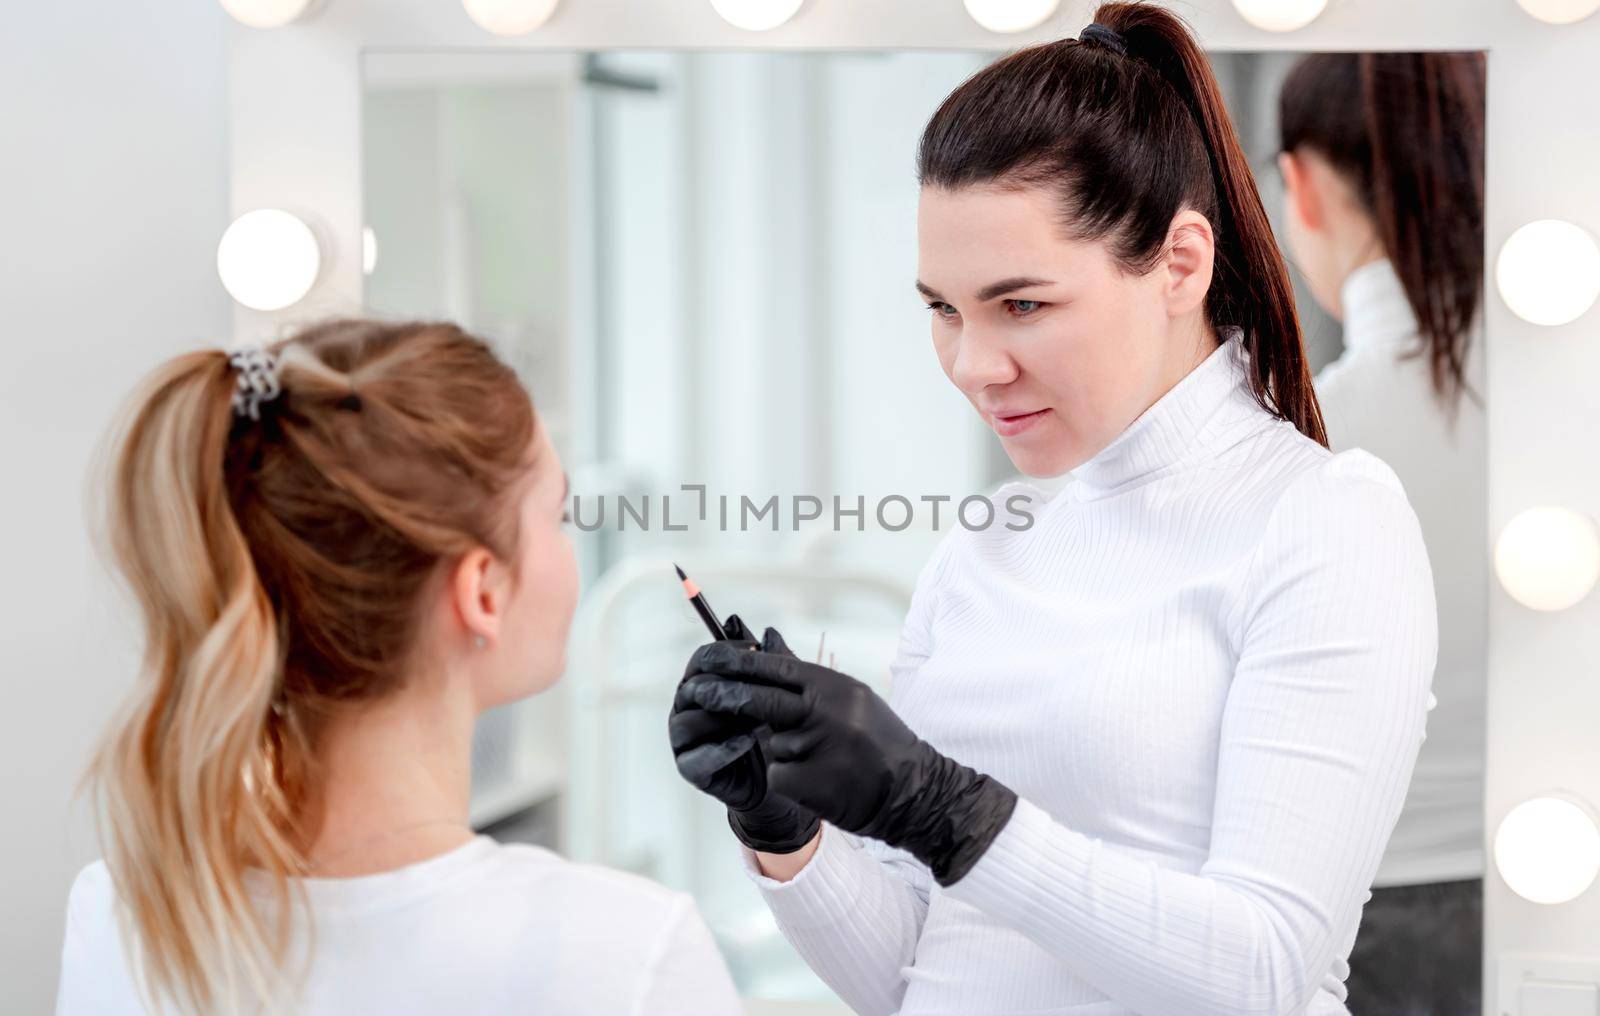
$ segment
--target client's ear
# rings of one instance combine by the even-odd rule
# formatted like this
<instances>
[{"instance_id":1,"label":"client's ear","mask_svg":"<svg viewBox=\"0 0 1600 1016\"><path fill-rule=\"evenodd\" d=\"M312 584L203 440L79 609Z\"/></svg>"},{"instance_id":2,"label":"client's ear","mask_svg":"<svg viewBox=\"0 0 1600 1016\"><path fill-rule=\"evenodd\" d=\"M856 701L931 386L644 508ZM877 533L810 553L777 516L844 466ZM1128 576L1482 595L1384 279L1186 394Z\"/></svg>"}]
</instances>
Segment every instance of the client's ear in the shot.
<instances>
[{"instance_id":1,"label":"client's ear","mask_svg":"<svg viewBox=\"0 0 1600 1016\"><path fill-rule=\"evenodd\" d=\"M492 645L498 640L512 585L509 572L486 548L479 547L467 552L455 566L450 585L455 609L468 638Z\"/></svg>"}]
</instances>

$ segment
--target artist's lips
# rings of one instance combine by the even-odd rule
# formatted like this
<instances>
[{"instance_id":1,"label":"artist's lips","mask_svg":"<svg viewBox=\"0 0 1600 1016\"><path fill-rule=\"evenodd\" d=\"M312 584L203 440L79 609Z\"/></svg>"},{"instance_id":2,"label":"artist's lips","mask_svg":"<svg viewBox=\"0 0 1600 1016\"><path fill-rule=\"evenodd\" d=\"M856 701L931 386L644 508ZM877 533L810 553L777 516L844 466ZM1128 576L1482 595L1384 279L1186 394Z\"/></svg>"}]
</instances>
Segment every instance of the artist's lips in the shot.
<instances>
[{"instance_id":1,"label":"artist's lips","mask_svg":"<svg viewBox=\"0 0 1600 1016\"><path fill-rule=\"evenodd\" d=\"M989 414L992 426L999 435L1006 438L1018 436L1042 421L1051 410L1047 408L1031 412L1007 415L998 413Z\"/></svg>"}]
</instances>

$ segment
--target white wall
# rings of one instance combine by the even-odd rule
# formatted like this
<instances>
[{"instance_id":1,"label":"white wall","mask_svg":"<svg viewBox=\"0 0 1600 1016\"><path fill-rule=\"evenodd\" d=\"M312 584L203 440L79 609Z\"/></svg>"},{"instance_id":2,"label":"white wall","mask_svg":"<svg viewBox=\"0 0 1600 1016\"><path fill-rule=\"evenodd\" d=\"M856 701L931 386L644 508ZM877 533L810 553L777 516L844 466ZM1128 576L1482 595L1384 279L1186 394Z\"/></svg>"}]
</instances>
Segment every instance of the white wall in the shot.
<instances>
[{"instance_id":1,"label":"white wall","mask_svg":"<svg viewBox=\"0 0 1600 1016\"><path fill-rule=\"evenodd\" d=\"M193 346L227 342L231 315L211 260L227 214L225 18L217 4L195 0L77 0L7 5L0 41L0 121L5 155L0 156L0 306L6 362L0 374L0 459L5 464L0 597L0 668L5 707L0 710L0 789L6 839L0 850L0 1008L13 1013L48 1013L53 1004L66 894L76 870L97 854L86 808L70 799L93 742L137 670L133 613L111 585L85 533L87 465L121 397L158 358Z\"/></svg>"}]
</instances>

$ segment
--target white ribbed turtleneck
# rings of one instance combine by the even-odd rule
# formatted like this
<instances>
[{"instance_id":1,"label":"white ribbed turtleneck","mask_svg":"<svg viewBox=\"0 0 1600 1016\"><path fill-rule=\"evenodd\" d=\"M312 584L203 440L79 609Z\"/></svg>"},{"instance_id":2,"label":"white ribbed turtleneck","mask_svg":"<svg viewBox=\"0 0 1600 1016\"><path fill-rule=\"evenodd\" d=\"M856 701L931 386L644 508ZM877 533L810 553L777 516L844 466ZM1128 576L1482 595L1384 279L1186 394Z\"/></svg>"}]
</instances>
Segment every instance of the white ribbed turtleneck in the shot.
<instances>
[{"instance_id":1,"label":"white ribbed turtleneck","mask_svg":"<svg viewBox=\"0 0 1600 1016\"><path fill-rule=\"evenodd\" d=\"M1429 737L1418 758L1409 794L1375 884L1385 886L1477 878L1484 873L1483 793L1487 678L1485 632L1489 579L1486 430L1483 404L1466 394L1452 411L1434 392L1427 356L1407 356L1420 348L1417 323L1391 262L1380 258L1351 272L1341 289L1345 351L1315 381L1333 450L1362 448L1385 461L1402 481L1422 527L1434 575L1440 632L1439 659L1432 688L1439 704L1429 717ZM1464 371L1475 392L1483 393L1483 337L1475 331L1470 337Z\"/></svg>"},{"instance_id":2,"label":"white ribbed turtleneck","mask_svg":"<svg viewBox=\"0 0 1600 1016\"><path fill-rule=\"evenodd\" d=\"M1074 1014L1343 1013L1345 958L1422 740L1436 646L1433 586L1418 524L1392 471L1365 451L1331 454L1255 404L1241 342L1232 337L1091 460L1042 508L1027 531L954 529L921 573L895 665L891 701L911 727L940 750L1007 783L1021 798L1012 820L967 877L945 890L906 855L825 827L818 853L790 883L755 877L787 937L841 996L862 1014Z\"/></svg>"}]
</instances>

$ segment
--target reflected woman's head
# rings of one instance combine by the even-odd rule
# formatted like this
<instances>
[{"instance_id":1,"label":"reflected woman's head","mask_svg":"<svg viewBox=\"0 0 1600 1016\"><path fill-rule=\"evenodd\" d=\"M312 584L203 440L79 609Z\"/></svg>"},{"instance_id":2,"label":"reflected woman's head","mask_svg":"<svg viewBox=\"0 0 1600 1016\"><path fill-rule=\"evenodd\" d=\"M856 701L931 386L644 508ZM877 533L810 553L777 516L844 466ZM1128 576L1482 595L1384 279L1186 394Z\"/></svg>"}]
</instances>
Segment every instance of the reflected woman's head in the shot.
<instances>
[{"instance_id":1,"label":"reflected woman's head","mask_svg":"<svg viewBox=\"0 0 1600 1016\"><path fill-rule=\"evenodd\" d=\"M1286 270L1206 57L1178 17L1142 2L1102 4L1084 37L1028 48L997 61L954 90L926 126L919 152L919 287L932 307L935 344L947 373L996 430L1019 469L1048 476L1071 469L1098 451L1208 352L1217 328L1240 326L1253 363L1252 386L1261 404L1319 442L1324 441Z\"/></svg>"},{"instance_id":2,"label":"reflected woman's head","mask_svg":"<svg viewBox=\"0 0 1600 1016\"><path fill-rule=\"evenodd\" d=\"M319 736L338 717L388 697L444 686L479 710L537 691L557 678L577 590L572 551L561 529L564 476L523 386L486 344L451 325L340 321L314 327L272 347L279 392L250 413L235 411L240 372L222 351L197 352L176 358L152 373L136 396L120 442L106 502L111 546L144 615L148 648L144 680L95 764L108 818L107 862L134 921L150 986L204 1011L216 1001L228 966L259 984L269 981L286 940L263 926L242 892L245 866L264 868L286 896L287 876L299 870L304 805L316 785Z\"/></svg>"},{"instance_id":3,"label":"reflected woman's head","mask_svg":"<svg viewBox=\"0 0 1600 1016\"><path fill-rule=\"evenodd\" d=\"M1393 264L1418 323L1436 390L1453 401L1462 390L1468 331L1480 303L1483 281L1483 137L1485 106L1485 61L1482 53L1324 53L1302 58L1286 78L1279 100L1280 169L1284 177L1288 244L1318 303L1342 319L1341 286L1355 268L1377 257L1387 257Z\"/></svg>"}]
</instances>

